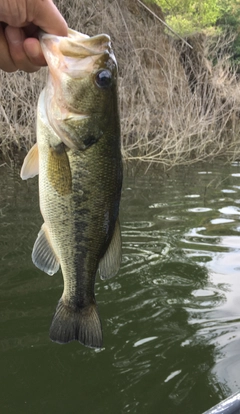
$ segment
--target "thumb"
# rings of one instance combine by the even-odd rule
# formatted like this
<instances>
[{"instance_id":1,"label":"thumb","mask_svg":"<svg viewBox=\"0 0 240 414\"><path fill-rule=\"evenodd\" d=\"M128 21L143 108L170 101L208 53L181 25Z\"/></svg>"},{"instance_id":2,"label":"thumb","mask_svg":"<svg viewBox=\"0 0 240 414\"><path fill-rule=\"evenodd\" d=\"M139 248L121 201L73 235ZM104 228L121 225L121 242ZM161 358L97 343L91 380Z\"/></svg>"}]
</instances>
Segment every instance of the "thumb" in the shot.
<instances>
[{"instance_id":1,"label":"thumb","mask_svg":"<svg viewBox=\"0 0 240 414\"><path fill-rule=\"evenodd\" d=\"M40 1L38 5L35 10L36 10L36 14L33 18L32 22L46 32L50 34L54 34L60 36L67 36L67 24L65 20L57 8L51 0L45 1Z\"/></svg>"}]
</instances>

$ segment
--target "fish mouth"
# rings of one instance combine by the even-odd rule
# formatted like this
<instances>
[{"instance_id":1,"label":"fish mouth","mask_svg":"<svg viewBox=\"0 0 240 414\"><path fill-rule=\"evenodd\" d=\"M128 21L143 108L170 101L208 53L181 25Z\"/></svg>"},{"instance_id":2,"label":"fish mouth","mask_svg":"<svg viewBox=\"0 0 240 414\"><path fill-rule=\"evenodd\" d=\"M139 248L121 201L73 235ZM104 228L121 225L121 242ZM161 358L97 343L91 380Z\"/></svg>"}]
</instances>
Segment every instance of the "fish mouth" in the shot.
<instances>
[{"instance_id":1,"label":"fish mouth","mask_svg":"<svg viewBox=\"0 0 240 414\"><path fill-rule=\"evenodd\" d=\"M64 37L48 34L41 31L39 34L39 38L42 49L50 71L54 78L58 70L67 74L72 78L83 78L101 66L105 67L104 62L110 58L116 66L116 60L112 50L110 37L106 34L101 34L91 37L71 29L68 29L68 36Z\"/></svg>"},{"instance_id":2,"label":"fish mouth","mask_svg":"<svg viewBox=\"0 0 240 414\"><path fill-rule=\"evenodd\" d=\"M68 36L61 39L60 46L60 50L64 56L83 58L88 56L92 56L101 54L105 53L109 50L110 44L110 38L107 34L102 34L91 37L75 31L71 29L68 29Z\"/></svg>"},{"instance_id":3,"label":"fish mouth","mask_svg":"<svg viewBox=\"0 0 240 414\"><path fill-rule=\"evenodd\" d=\"M111 42L110 37L106 34L102 34L91 37L85 34L76 31L72 29L68 28L68 37L63 37L50 34L43 31L39 31L39 37L40 43L44 46L49 40L59 45L59 51L65 56L74 57L78 57L78 58L96 55L102 54L108 50Z\"/></svg>"}]
</instances>

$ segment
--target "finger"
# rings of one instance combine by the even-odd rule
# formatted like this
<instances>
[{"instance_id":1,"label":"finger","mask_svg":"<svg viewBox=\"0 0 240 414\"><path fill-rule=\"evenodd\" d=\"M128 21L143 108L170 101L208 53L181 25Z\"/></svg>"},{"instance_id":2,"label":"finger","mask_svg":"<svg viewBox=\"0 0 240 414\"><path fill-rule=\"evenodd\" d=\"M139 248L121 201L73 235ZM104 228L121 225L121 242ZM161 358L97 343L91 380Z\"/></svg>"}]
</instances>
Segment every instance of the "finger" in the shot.
<instances>
[{"instance_id":1,"label":"finger","mask_svg":"<svg viewBox=\"0 0 240 414\"><path fill-rule=\"evenodd\" d=\"M48 33L53 34L60 36L67 36L67 24L65 20L57 8L51 0L44 1L40 1L37 6L36 4L35 15L36 17L33 18L32 21L35 25L40 27L43 30Z\"/></svg>"},{"instance_id":2,"label":"finger","mask_svg":"<svg viewBox=\"0 0 240 414\"><path fill-rule=\"evenodd\" d=\"M1 69L7 72L13 72L17 70L11 57L5 35L2 25L0 23L0 69Z\"/></svg>"},{"instance_id":3,"label":"finger","mask_svg":"<svg viewBox=\"0 0 240 414\"><path fill-rule=\"evenodd\" d=\"M25 39L23 44L24 50L29 60L33 65L38 66L46 66L46 64L47 64L41 49L40 42L35 38L28 38L26 39Z\"/></svg>"},{"instance_id":4,"label":"finger","mask_svg":"<svg viewBox=\"0 0 240 414\"><path fill-rule=\"evenodd\" d=\"M39 69L40 68L36 65L32 64L27 55L25 52L23 44L25 39L25 36L23 30L15 27L7 26L6 30L5 28L5 33L8 44L9 52L11 56L13 62L16 68L28 72L33 72Z\"/></svg>"}]
</instances>

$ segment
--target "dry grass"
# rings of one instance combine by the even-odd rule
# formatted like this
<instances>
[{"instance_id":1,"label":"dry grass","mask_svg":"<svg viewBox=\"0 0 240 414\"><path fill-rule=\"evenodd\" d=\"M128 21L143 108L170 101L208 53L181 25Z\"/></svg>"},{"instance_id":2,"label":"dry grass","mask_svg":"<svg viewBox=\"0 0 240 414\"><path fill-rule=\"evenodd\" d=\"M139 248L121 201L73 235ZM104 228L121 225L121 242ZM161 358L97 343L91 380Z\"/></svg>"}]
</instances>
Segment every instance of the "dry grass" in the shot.
<instances>
[{"instance_id":1,"label":"dry grass","mask_svg":"<svg viewBox=\"0 0 240 414\"><path fill-rule=\"evenodd\" d=\"M179 56L184 52L186 72L179 68L179 61L173 51L167 55L161 50L154 49L154 67L134 65L134 62L130 62L127 72L127 76L120 85L120 90L122 105L123 143L124 155L126 159L137 159L147 162L159 162L168 167L224 156L231 160L239 159L240 152L240 90L234 71L230 68L226 54L221 54L221 50L229 40L222 38L220 45L214 42L215 46L211 45L211 39L205 39L200 57L196 62L186 55L186 46L183 52L178 45ZM135 50L139 56L143 49L147 50L149 55L151 39L149 35L147 40L148 44ZM219 56L215 66L206 57L216 57L217 51ZM125 83L135 85L130 88L124 87Z\"/></svg>"},{"instance_id":2,"label":"dry grass","mask_svg":"<svg viewBox=\"0 0 240 414\"><path fill-rule=\"evenodd\" d=\"M41 69L40 73L36 73L30 75L22 72L7 74L3 72L0 73L1 82L0 97L0 150L5 158L12 159L22 150L26 153L36 140L35 131L36 107L38 97L44 86L45 80L45 70Z\"/></svg>"},{"instance_id":3,"label":"dry grass","mask_svg":"<svg viewBox=\"0 0 240 414\"><path fill-rule=\"evenodd\" d=\"M175 45L164 33L160 23L130 0L83 0L79 8L79 0L73 0L70 7L67 1L60 0L56 2L67 20L69 26L90 35L106 31L111 36L119 65L119 90L122 127L122 145L124 158L130 160L138 160L155 163L161 163L168 167L212 158L223 155L232 160L238 159L240 154L240 142L239 138L240 126L240 89L235 76L228 63L227 45L232 39L220 38L217 45L205 37L196 43L192 54L179 44ZM19 151L26 152L35 141L35 113L38 96L45 83L45 69L38 73L29 75L24 73L6 74L1 71L0 114L0 150L5 157L13 158Z\"/></svg>"}]
</instances>

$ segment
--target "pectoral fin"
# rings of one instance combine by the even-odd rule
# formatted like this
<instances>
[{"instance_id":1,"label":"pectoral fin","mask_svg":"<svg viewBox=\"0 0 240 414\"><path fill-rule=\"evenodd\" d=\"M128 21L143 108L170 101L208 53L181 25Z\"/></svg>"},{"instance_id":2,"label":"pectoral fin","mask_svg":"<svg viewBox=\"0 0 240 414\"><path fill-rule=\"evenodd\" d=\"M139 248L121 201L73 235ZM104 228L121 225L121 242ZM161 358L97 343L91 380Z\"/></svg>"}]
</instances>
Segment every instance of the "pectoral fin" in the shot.
<instances>
[{"instance_id":1,"label":"pectoral fin","mask_svg":"<svg viewBox=\"0 0 240 414\"><path fill-rule=\"evenodd\" d=\"M24 160L23 164L21 169L20 176L23 180L25 180L29 178L33 178L35 176L39 174L39 160L38 147L37 143L35 143L28 153Z\"/></svg>"},{"instance_id":2,"label":"pectoral fin","mask_svg":"<svg viewBox=\"0 0 240 414\"><path fill-rule=\"evenodd\" d=\"M45 272L51 276L57 272L59 268L59 262L52 247L51 243L48 236L47 227L44 222L39 233L34 245L32 255L32 260L36 267Z\"/></svg>"},{"instance_id":3,"label":"pectoral fin","mask_svg":"<svg viewBox=\"0 0 240 414\"><path fill-rule=\"evenodd\" d=\"M99 264L99 271L101 279L107 279L112 277L116 275L120 267L121 261L121 235L119 219L116 222L113 236L109 246L105 254L101 260Z\"/></svg>"}]
</instances>

